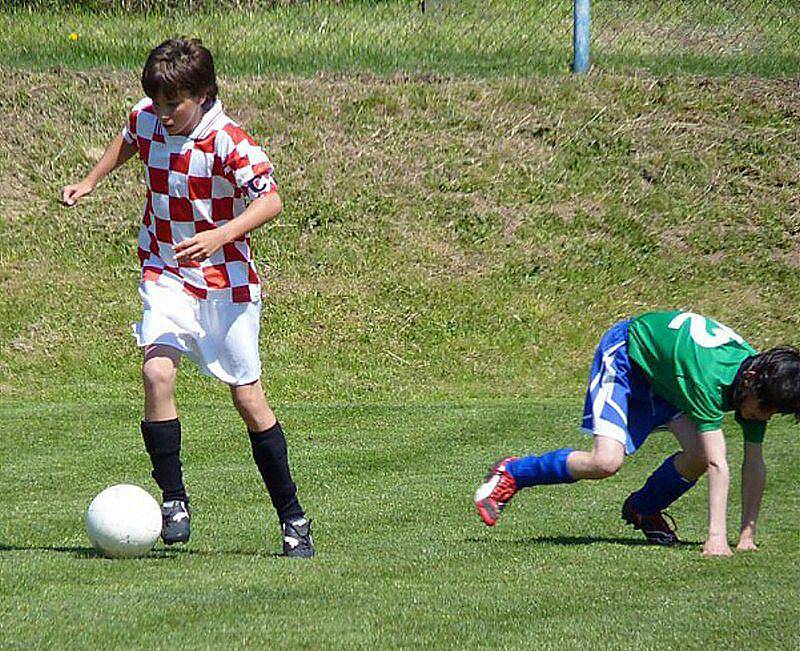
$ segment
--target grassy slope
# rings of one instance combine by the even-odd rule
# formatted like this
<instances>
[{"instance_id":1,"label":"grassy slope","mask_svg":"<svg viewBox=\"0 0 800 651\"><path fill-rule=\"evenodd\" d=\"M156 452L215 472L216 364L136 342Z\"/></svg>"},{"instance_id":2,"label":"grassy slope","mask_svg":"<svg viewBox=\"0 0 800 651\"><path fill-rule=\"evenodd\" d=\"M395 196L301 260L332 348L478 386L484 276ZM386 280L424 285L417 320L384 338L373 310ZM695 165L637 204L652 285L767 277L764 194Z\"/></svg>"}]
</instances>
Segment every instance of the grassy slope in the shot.
<instances>
[{"instance_id":1,"label":"grassy slope","mask_svg":"<svg viewBox=\"0 0 800 651\"><path fill-rule=\"evenodd\" d=\"M259 138L268 138L287 207L279 222L256 235L258 259L270 268L263 340L268 383L279 401L460 400L498 395L543 399L580 392L587 361L598 336L614 319L650 308L677 306L714 314L760 347L794 338L797 328L798 119L796 86L775 82L657 79L603 75L586 79L434 83L404 79L224 80L222 93L231 111ZM136 353L127 327L138 316L134 240L141 207L141 170L134 160L75 210L57 204L58 188L83 174L121 124L138 94L133 74L17 73L6 69L5 121L0 127L3 190L0 319L2 391L13 398L32 392L43 399L73 399L89 390L101 400L136 395ZM198 380L201 390L218 391L214 385Z\"/></svg>"}]
</instances>

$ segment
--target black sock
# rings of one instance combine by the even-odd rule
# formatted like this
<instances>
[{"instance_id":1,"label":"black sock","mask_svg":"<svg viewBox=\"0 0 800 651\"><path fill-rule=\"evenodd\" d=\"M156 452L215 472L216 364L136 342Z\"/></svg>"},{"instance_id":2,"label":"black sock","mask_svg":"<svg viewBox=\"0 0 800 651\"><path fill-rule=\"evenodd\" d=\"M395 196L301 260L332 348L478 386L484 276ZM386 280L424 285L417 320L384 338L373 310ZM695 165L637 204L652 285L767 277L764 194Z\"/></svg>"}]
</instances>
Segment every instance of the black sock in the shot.
<instances>
[{"instance_id":1,"label":"black sock","mask_svg":"<svg viewBox=\"0 0 800 651\"><path fill-rule=\"evenodd\" d=\"M170 420L162 421L141 421L141 429L146 449L151 459L153 468L152 476L162 491L163 501L176 500L188 501L186 490L183 482L180 457L181 439L181 431L180 422L178 418Z\"/></svg>"},{"instance_id":2,"label":"black sock","mask_svg":"<svg viewBox=\"0 0 800 651\"><path fill-rule=\"evenodd\" d=\"M302 517L304 513L296 495L296 486L292 480L289 468L286 438L278 421L274 426L261 432L248 431L252 447L253 457L262 477L281 522Z\"/></svg>"}]
</instances>

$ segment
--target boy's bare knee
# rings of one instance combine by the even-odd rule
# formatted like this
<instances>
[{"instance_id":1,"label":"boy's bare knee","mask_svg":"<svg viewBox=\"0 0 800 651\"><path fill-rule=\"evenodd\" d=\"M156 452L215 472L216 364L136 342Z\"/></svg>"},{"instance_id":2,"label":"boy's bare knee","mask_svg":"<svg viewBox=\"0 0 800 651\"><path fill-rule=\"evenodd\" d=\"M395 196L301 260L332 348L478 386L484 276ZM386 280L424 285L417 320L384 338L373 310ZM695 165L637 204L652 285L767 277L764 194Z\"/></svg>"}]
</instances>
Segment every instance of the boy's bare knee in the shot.
<instances>
[{"instance_id":1,"label":"boy's bare knee","mask_svg":"<svg viewBox=\"0 0 800 651\"><path fill-rule=\"evenodd\" d=\"M232 391L232 398L234 405L239 412L244 414L248 414L252 412L255 406L256 401L250 392L238 390Z\"/></svg>"},{"instance_id":2,"label":"boy's bare knee","mask_svg":"<svg viewBox=\"0 0 800 651\"><path fill-rule=\"evenodd\" d=\"M231 387L231 396L235 407L251 431L262 431L273 426L276 418L267 403L260 382L251 384Z\"/></svg>"},{"instance_id":3,"label":"boy's bare knee","mask_svg":"<svg viewBox=\"0 0 800 651\"><path fill-rule=\"evenodd\" d=\"M594 441L594 446L590 456L582 472L582 477L597 479L602 479L613 475L620 469L625 457L625 448L620 442L613 438L600 435L596 435Z\"/></svg>"},{"instance_id":4,"label":"boy's bare knee","mask_svg":"<svg viewBox=\"0 0 800 651\"><path fill-rule=\"evenodd\" d=\"M594 469L599 479L615 475L621 467L624 459L624 454L602 454L594 456L593 461Z\"/></svg>"},{"instance_id":5,"label":"boy's bare knee","mask_svg":"<svg viewBox=\"0 0 800 651\"><path fill-rule=\"evenodd\" d=\"M597 468L598 474L604 478L613 476L617 473L621 466L621 463L613 459L605 459L598 462Z\"/></svg>"},{"instance_id":6,"label":"boy's bare knee","mask_svg":"<svg viewBox=\"0 0 800 651\"><path fill-rule=\"evenodd\" d=\"M164 358L152 358L145 361L142 367L142 374L146 385L156 388L168 388L173 385L176 377L176 370L174 365L171 360Z\"/></svg>"}]
</instances>

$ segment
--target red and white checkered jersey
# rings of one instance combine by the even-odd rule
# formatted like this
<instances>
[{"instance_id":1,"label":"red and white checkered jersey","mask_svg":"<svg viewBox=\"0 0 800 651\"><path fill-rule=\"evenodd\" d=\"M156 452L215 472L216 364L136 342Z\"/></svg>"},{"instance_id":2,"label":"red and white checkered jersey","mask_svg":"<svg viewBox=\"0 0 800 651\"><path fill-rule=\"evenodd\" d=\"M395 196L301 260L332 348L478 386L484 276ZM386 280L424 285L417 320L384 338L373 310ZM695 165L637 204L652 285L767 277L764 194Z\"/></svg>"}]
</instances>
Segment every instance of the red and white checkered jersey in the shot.
<instances>
[{"instance_id":1,"label":"red and white checkered jersey","mask_svg":"<svg viewBox=\"0 0 800 651\"><path fill-rule=\"evenodd\" d=\"M176 261L173 247L200 232L220 227L243 212L247 201L264 196L276 190L272 166L266 154L254 140L224 113L221 102L217 99L189 136L170 136L156 116L150 98L144 98L133 108L122 134L125 141L135 146L146 169L147 196L138 244L143 281L155 281L162 274L169 274L180 281L187 292L199 298L246 302L260 299L260 282L253 262L248 234L225 245L206 260L199 262L186 260Z\"/></svg>"}]
</instances>

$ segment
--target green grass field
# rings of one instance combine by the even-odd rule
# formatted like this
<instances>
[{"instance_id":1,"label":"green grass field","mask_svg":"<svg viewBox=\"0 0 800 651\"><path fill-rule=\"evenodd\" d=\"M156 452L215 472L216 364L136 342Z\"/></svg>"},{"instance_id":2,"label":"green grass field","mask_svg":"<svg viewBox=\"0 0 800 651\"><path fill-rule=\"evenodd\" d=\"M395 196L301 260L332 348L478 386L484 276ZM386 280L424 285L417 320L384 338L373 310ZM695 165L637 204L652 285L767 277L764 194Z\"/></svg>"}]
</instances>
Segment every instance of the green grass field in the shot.
<instances>
[{"instance_id":1,"label":"green grass field","mask_svg":"<svg viewBox=\"0 0 800 651\"><path fill-rule=\"evenodd\" d=\"M459 407L451 405L286 405L280 410L290 436L300 493L315 518L318 557L309 563L279 558L280 538L249 455L247 438L229 406L218 402L185 410L185 471L194 502L194 534L189 546L172 550L160 546L144 560L110 561L95 556L86 539L82 518L90 496L112 481L147 483L148 465L134 426L139 405L120 401L115 403L20 404L4 408L0 451L4 459L0 527L0 636L3 648L172 648L177 638L185 648L599 648L795 649L797 641L797 495L793 462L798 453L797 435L782 423L771 432L768 453L771 477L762 518L761 551L727 560L706 560L699 554L704 532L704 487L696 488L673 508L685 545L672 549L649 548L618 519L620 502L674 446L666 434L655 434L615 479L519 494L495 529L487 530L472 512L470 493L489 459L510 450L582 444L574 426L580 401L549 406L515 402ZM731 438L731 466L738 464L742 447ZM732 511L739 508L733 479Z\"/></svg>"},{"instance_id":2,"label":"green grass field","mask_svg":"<svg viewBox=\"0 0 800 651\"><path fill-rule=\"evenodd\" d=\"M24 8L0 10L0 60L24 67L62 66L83 69L105 66L139 68L152 44L176 35L199 34L215 53L221 72L273 76L328 73L405 74L463 77L561 75L568 69L572 56L572 2L565 0L427 0L424 14L418 0L367 0L276 2L274 7L245 12L230 10L231 2L205 2L208 11L179 11L182 2L99 0L80 3L96 10L76 10L70 0L58 2L29 0L17 4L40 6L35 12ZM678 0L666 3L655 0L598 0L592 3L592 58L604 70L645 68L664 75L678 71L717 75L742 74L773 77L794 76L800 68L800 10L791 1L745 0L715 3ZM127 12L118 8L137 4L151 7L151 11Z\"/></svg>"},{"instance_id":3,"label":"green grass field","mask_svg":"<svg viewBox=\"0 0 800 651\"><path fill-rule=\"evenodd\" d=\"M108 561L92 553L82 519L92 496L112 483L130 482L154 489L137 425L141 417L140 358L129 329L139 315L135 240L144 192L141 170L133 160L73 210L58 205L58 190L90 169L140 96L138 74L144 52L168 33L159 15L71 14L83 24L5 11L0 19L0 320L0 649L185 648L424 648L795 649L799 645L798 429L784 417L771 426L765 448L769 477L759 528L759 552L716 560L702 558L707 492L703 481L673 508L684 546L652 549L618 519L621 502L676 446L668 434L655 434L612 480L527 491L516 498L495 529L484 528L473 511L471 496L490 462L502 455L589 444L576 430L595 341L614 320L649 309L683 307L718 317L760 348L798 340L800 291L800 113L797 80L662 74L600 69L584 79L555 74L527 77L522 59L500 60L443 55L446 35L422 49L437 75L411 66L386 43L390 64L333 45L323 74L297 53L258 72L229 54L224 32L202 13L187 19L182 31L202 30L222 62L221 95L229 112L261 141L268 141L286 209L279 219L254 236L257 261L269 271L261 342L268 396L286 428L300 495L314 520L319 556L309 563L280 559L280 536L250 456L247 436L222 386L198 375L187 362L181 370L178 399L185 433L185 472L194 503L194 537L186 548L157 549L144 560ZM732 479L729 527L733 541L739 515L741 441L731 420L727 426ZM345 28L368 30L357 2L338 7ZM314 5L277 11L289 22L322 10ZM397 14L400 3L377 3L378 16ZM78 49L61 37L79 30Z\"/></svg>"}]
</instances>

